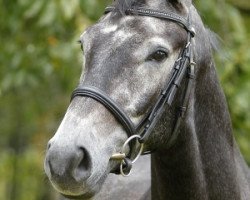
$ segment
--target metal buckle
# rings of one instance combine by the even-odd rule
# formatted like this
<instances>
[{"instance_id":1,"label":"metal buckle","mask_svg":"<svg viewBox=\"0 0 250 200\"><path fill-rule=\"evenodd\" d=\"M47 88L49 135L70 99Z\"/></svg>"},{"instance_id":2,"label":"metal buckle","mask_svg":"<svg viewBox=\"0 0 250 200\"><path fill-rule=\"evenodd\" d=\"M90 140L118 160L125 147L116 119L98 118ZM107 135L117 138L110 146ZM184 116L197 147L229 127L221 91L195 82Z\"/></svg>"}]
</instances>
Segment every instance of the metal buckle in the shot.
<instances>
[{"instance_id":1,"label":"metal buckle","mask_svg":"<svg viewBox=\"0 0 250 200\"><path fill-rule=\"evenodd\" d=\"M185 49L187 49L191 44L191 42L190 41L186 44Z\"/></svg>"},{"instance_id":2,"label":"metal buckle","mask_svg":"<svg viewBox=\"0 0 250 200\"><path fill-rule=\"evenodd\" d=\"M139 135L133 135L127 139L123 145L120 153L116 153L112 155L110 159L115 160L121 160L120 165L120 172L122 176L127 177L130 175L132 166L130 168L128 172L126 173L124 172L124 168L128 163L129 158L127 158L125 151L127 146L132 140L137 139L138 142L141 138L141 136ZM131 162L130 160L131 165L135 163L139 158L142 154L144 146L144 144L139 142L138 143L140 144L140 148L139 151L136 156Z\"/></svg>"},{"instance_id":3,"label":"metal buckle","mask_svg":"<svg viewBox=\"0 0 250 200\"><path fill-rule=\"evenodd\" d=\"M190 30L189 30L193 38L194 36L195 38L196 32L196 31L194 27L190 27Z\"/></svg>"}]
</instances>

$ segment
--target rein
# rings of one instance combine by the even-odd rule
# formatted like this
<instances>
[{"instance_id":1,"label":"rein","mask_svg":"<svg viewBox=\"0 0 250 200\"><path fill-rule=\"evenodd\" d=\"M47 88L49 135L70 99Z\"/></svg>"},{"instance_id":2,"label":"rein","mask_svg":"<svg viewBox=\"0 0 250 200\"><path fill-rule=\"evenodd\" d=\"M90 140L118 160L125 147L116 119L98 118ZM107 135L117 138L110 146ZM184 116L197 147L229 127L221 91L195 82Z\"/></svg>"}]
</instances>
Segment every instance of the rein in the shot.
<instances>
[{"instance_id":1,"label":"rein","mask_svg":"<svg viewBox=\"0 0 250 200\"><path fill-rule=\"evenodd\" d=\"M123 145L121 152L112 155L110 159L120 161L120 167L119 172L113 172L127 176L130 174L132 166L142 154L148 154L153 152L151 151L143 152L144 143L147 141L152 131L160 117L164 111L164 106L167 104L171 106L178 90L184 77L188 80L185 86L185 90L182 97L182 102L177 113L176 121L170 138L167 144L167 148L170 148L174 143L178 135L180 124L185 115L187 108L192 87L193 80L195 76L195 66L196 64L193 59L192 39L195 35L195 31L190 24L189 20L188 20L171 12L166 13L150 9L140 8L125 10L125 15L134 15L154 17L165 20L170 20L178 24L187 31L187 42L185 47L181 52L172 69L171 75L170 79L162 90L160 95L151 110L141 122L137 126L132 122L130 118L122 108L105 93L97 88L92 86L79 87L74 90L71 97L71 101L78 96L91 98L97 101L106 107L120 123L126 131L129 137ZM133 160L131 158L131 147L129 153L126 155L126 148L129 143L138 141L140 146L139 151ZM107 7L105 10L105 14L115 11L115 7Z\"/></svg>"}]
</instances>

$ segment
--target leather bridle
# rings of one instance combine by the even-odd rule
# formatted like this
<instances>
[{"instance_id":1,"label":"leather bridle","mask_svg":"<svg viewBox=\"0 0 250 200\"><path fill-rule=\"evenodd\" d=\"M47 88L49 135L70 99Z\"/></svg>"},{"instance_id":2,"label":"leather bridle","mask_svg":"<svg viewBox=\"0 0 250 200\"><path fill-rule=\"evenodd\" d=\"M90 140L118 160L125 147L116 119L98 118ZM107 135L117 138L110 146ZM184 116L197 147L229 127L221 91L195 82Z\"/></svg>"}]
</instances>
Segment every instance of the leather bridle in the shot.
<instances>
[{"instance_id":1,"label":"leather bridle","mask_svg":"<svg viewBox=\"0 0 250 200\"><path fill-rule=\"evenodd\" d=\"M181 104L177 113L176 120L173 131L166 147L171 147L174 143L178 135L178 131L181 121L184 117L186 112L192 87L192 83L195 75L195 63L193 60L192 40L195 35L195 32L190 23L189 19L186 19L172 12L167 12L167 13L145 8L132 8L125 11L125 15L136 15L153 17L172 21L178 24L187 31L187 42L185 47L181 52L173 67L171 74L170 79L162 90L156 102L150 111L142 121L137 126L133 124L130 118L121 107L102 91L95 87L91 86L85 86L76 88L72 94L71 100L78 96L87 97L94 99L106 107L121 124L127 133L129 137L123 146L122 150L118 154L114 154L110 159L116 160L120 160L120 171L115 173L120 173L125 176L129 176L132 165L138 158L142 154L146 154L151 153L151 151L143 152L143 145L148 139L154 127L164 110L164 106L167 104L171 107L177 91L181 84L183 79L187 79L185 87L186 87L182 97ZM140 144L140 148L139 152L134 160L131 160L131 152L126 154L126 147L132 140L136 140ZM116 11L114 7L107 7L104 13L114 12Z\"/></svg>"}]
</instances>

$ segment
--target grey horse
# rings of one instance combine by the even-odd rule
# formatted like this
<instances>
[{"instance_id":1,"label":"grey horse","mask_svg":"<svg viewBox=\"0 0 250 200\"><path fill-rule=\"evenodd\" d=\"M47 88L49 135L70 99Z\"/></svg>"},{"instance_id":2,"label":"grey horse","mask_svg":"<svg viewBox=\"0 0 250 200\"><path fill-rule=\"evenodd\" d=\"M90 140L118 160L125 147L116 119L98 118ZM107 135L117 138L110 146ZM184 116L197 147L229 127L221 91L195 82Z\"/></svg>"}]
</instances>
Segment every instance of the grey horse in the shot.
<instances>
[{"instance_id":1,"label":"grey horse","mask_svg":"<svg viewBox=\"0 0 250 200\"><path fill-rule=\"evenodd\" d=\"M148 8L165 12L171 12L186 19L188 18L196 31L196 35L192 43L196 65L196 74L190 93L187 112L178 126L177 137L172 140L172 135L176 119L176 107L179 103L183 93L185 84L181 84L172 106L165 105L165 109L148 139L144 144L144 150L155 150L151 156L151 187L140 199L168 200L182 199L199 200L213 199L220 200L245 200L250 199L250 175L248 167L241 155L232 133L232 128L226 100L218 80L212 56L211 34L204 26L191 0L119 0L114 2L115 11L105 15L94 25L90 27L81 35L80 40L84 50L84 67L79 84L79 88L86 85L98 88L106 94L124 110L134 124L138 124L144 118L155 103L167 81L171 79L172 69L180 53L186 45L187 39L187 31L178 24L170 20L164 20L150 16L126 15L126 11L132 8ZM119 162L111 159L113 154L120 151L124 143L128 138L127 132L114 115L102 104L92 98L78 96L73 99L57 132L49 142L45 162L45 171L55 189L65 196L74 199L89 199L99 192L109 173L117 169ZM121 181L128 193L140 190L141 187ZM173 141L173 145L168 145L169 141ZM126 154L132 148L126 148Z\"/></svg>"}]
</instances>

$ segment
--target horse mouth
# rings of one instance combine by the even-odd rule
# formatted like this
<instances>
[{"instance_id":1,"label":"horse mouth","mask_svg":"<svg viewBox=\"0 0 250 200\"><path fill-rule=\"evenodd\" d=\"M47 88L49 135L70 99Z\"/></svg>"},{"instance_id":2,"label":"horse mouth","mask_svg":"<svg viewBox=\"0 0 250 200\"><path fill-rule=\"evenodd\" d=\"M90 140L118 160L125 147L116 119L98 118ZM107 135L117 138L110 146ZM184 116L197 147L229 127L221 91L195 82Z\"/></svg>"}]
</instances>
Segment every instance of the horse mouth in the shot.
<instances>
[{"instance_id":1,"label":"horse mouth","mask_svg":"<svg viewBox=\"0 0 250 200\"><path fill-rule=\"evenodd\" d=\"M101 183L93 184L84 184L84 182L83 181L80 185L79 182L76 186L76 183L72 183L61 185L57 183L53 183L52 181L52 184L57 191L59 193L63 196L69 199L88 199L92 197L97 193L99 192L101 185L98 185Z\"/></svg>"},{"instance_id":2,"label":"horse mouth","mask_svg":"<svg viewBox=\"0 0 250 200\"><path fill-rule=\"evenodd\" d=\"M88 193L84 194L75 196L69 195L61 194L62 196L68 199L72 199L72 200L76 199L77 200L77 199L81 200L84 199L88 199L94 196L95 195L91 193Z\"/></svg>"},{"instance_id":3,"label":"horse mouth","mask_svg":"<svg viewBox=\"0 0 250 200\"><path fill-rule=\"evenodd\" d=\"M99 178L96 178L97 174L95 174L88 178L87 180L76 183L78 184L74 183L61 185L58 185L58 182L54 184L52 180L52 184L54 187L60 194L68 199L90 199L99 192L102 186L105 181L108 174L105 173L101 175L99 173Z\"/></svg>"}]
</instances>

